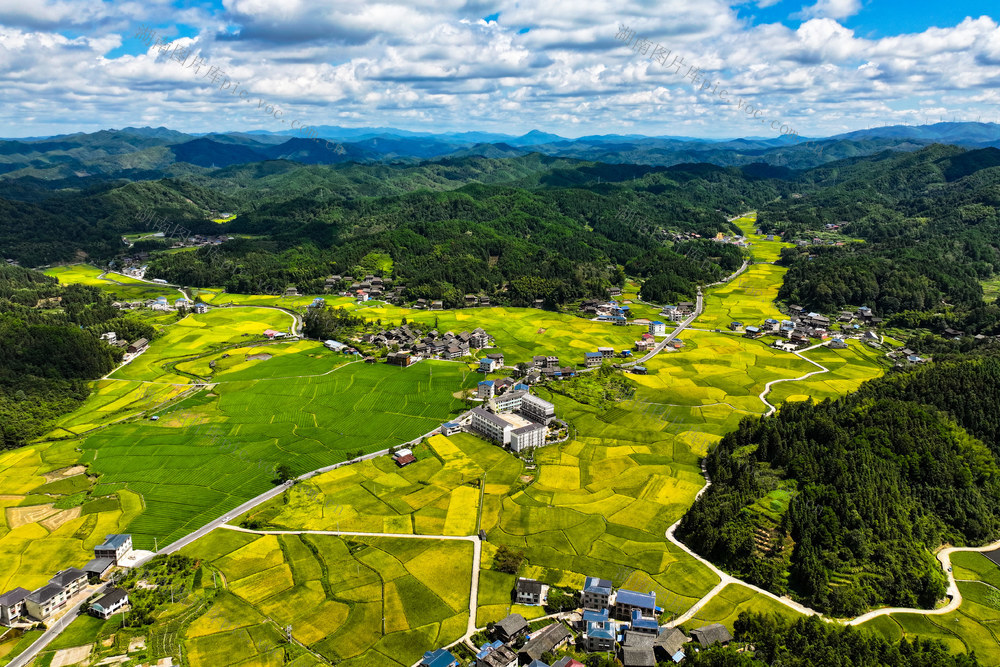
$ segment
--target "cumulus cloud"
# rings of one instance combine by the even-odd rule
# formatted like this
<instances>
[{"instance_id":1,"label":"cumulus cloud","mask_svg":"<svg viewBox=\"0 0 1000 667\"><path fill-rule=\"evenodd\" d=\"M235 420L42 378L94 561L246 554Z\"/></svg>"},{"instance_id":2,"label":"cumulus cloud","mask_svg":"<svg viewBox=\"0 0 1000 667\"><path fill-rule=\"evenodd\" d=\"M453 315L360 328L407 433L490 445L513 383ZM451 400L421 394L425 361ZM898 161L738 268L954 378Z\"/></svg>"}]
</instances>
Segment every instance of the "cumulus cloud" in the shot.
<instances>
[{"instance_id":1,"label":"cumulus cloud","mask_svg":"<svg viewBox=\"0 0 1000 667\"><path fill-rule=\"evenodd\" d=\"M20 136L139 124L162 125L190 131L284 128L247 113L247 104L222 93L205 78L177 64L157 49L138 48L133 36L139 23L149 23L165 38L195 53L255 96L311 124L391 126L422 130L479 129L519 133L536 127L569 135L630 132L716 136L764 135L731 107L695 89L694 80L705 81L794 126L803 136L819 136L884 122L913 122L924 113L996 116L1000 85L1000 26L990 17L967 18L956 25L874 39L861 38L838 21L857 9L855 0L822 0L804 10L798 26L747 21L725 0L679 0L667 10L637 1L583 0L572 4L466 0L366 1L317 5L307 0L225 0L221 9L85 0L44 0L32 3L0 0L0 82L7 103L0 110L0 135ZM665 65L616 37L622 25L670 54Z\"/></svg>"}]
</instances>

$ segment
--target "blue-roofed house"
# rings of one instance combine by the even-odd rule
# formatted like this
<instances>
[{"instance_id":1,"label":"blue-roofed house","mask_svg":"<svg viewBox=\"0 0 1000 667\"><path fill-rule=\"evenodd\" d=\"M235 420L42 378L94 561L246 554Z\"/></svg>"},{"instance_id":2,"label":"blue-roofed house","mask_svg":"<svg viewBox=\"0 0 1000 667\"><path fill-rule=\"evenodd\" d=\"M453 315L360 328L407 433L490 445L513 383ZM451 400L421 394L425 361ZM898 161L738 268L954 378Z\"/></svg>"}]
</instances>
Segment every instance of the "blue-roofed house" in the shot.
<instances>
[{"instance_id":1,"label":"blue-roofed house","mask_svg":"<svg viewBox=\"0 0 1000 667\"><path fill-rule=\"evenodd\" d=\"M462 427L460 422L449 421L442 424L441 429L441 433L446 436L450 436L461 431Z\"/></svg>"},{"instance_id":2,"label":"blue-roofed house","mask_svg":"<svg viewBox=\"0 0 1000 667\"><path fill-rule=\"evenodd\" d=\"M113 558L116 565L131 552L133 548L131 534L111 534L106 536L104 543L94 547L95 558Z\"/></svg>"},{"instance_id":3,"label":"blue-roofed house","mask_svg":"<svg viewBox=\"0 0 1000 667\"><path fill-rule=\"evenodd\" d=\"M653 335L666 335L666 324L661 321L652 321L649 325L649 333Z\"/></svg>"},{"instance_id":4,"label":"blue-roofed house","mask_svg":"<svg viewBox=\"0 0 1000 667\"><path fill-rule=\"evenodd\" d=\"M615 630L614 623L610 620L607 606L600 611L589 610L583 611L583 620L585 627L582 639L584 647L588 652L609 651L614 650L615 636Z\"/></svg>"},{"instance_id":5,"label":"blue-roofed house","mask_svg":"<svg viewBox=\"0 0 1000 667\"><path fill-rule=\"evenodd\" d=\"M494 642L484 644L477 653L476 658L476 667L515 667L518 663L518 656L514 651L499 640L492 641Z\"/></svg>"},{"instance_id":6,"label":"blue-roofed house","mask_svg":"<svg viewBox=\"0 0 1000 667\"><path fill-rule=\"evenodd\" d=\"M648 371L645 366L635 366L631 369L633 374L646 375Z\"/></svg>"},{"instance_id":7,"label":"blue-roofed house","mask_svg":"<svg viewBox=\"0 0 1000 667\"><path fill-rule=\"evenodd\" d=\"M500 364L497 363L497 360L493 359L487 357L487 358L480 359L478 369L480 372L487 373L493 372Z\"/></svg>"},{"instance_id":8,"label":"blue-roofed house","mask_svg":"<svg viewBox=\"0 0 1000 667\"><path fill-rule=\"evenodd\" d=\"M588 368L600 366L603 362L603 356L601 352L585 352L585 364Z\"/></svg>"},{"instance_id":9,"label":"blue-roofed house","mask_svg":"<svg viewBox=\"0 0 1000 667\"><path fill-rule=\"evenodd\" d=\"M513 391L518 391L522 390L526 391L530 390L530 386L526 384L520 383L516 383L513 387Z\"/></svg>"},{"instance_id":10,"label":"blue-roofed house","mask_svg":"<svg viewBox=\"0 0 1000 667\"><path fill-rule=\"evenodd\" d=\"M617 593L614 605L614 618L623 621L632 621L632 611L639 610L642 617L655 618L655 592L645 593L641 593L624 589L620 589Z\"/></svg>"},{"instance_id":11,"label":"blue-roofed house","mask_svg":"<svg viewBox=\"0 0 1000 667\"><path fill-rule=\"evenodd\" d=\"M443 648L440 648L434 651L429 651L425 653L423 658L420 663L421 667L454 667L458 665L458 660L450 652Z\"/></svg>"},{"instance_id":12,"label":"blue-roofed house","mask_svg":"<svg viewBox=\"0 0 1000 667\"><path fill-rule=\"evenodd\" d=\"M477 393L477 397L484 400L487 400L494 397L495 391L495 382L491 380L485 380L478 383Z\"/></svg>"},{"instance_id":13,"label":"blue-roofed house","mask_svg":"<svg viewBox=\"0 0 1000 667\"><path fill-rule=\"evenodd\" d=\"M659 630L658 620L654 617L643 616L641 609L634 609L632 613L631 624L631 630L641 633L646 634L656 635Z\"/></svg>"},{"instance_id":14,"label":"blue-roofed house","mask_svg":"<svg viewBox=\"0 0 1000 667\"><path fill-rule=\"evenodd\" d=\"M763 333L759 327L755 326L747 326L745 330L744 336L750 338L759 338Z\"/></svg>"},{"instance_id":15,"label":"blue-roofed house","mask_svg":"<svg viewBox=\"0 0 1000 667\"><path fill-rule=\"evenodd\" d=\"M594 577L586 577L585 584L581 592L581 606L585 609L600 610L608 608L615 603L612 598L613 594L613 589L612 584L609 580L601 579Z\"/></svg>"},{"instance_id":16,"label":"blue-roofed house","mask_svg":"<svg viewBox=\"0 0 1000 667\"><path fill-rule=\"evenodd\" d=\"M201 302L194 303L194 314L202 314L207 313L209 308L205 303Z\"/></svg>"},{"instance_id":17,"label":"blue-roofed house","mask_svg":"<svg viewBox=\"0 0 1000 667\"><path fill-rule=\"evenodd\" d=\"M174 305L176 308L187 307L191 305L191 302L187 299L182 297L175 300Z\"/></svg>"}]
</instances>

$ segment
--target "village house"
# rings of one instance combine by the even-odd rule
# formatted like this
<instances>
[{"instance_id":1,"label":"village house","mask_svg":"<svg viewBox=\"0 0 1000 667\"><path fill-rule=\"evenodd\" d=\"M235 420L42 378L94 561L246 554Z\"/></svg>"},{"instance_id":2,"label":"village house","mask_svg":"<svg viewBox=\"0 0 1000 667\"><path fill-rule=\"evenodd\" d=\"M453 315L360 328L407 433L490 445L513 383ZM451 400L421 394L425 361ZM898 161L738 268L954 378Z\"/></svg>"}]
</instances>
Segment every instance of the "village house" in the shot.
<instances>
[{"instance_id":1,"label":"village house","mask_svg":"<svg viewBox=\"0 0 1000 667\"><path fill-rule=\"evenodd\" d=\"M436 649L438 650L425 652L424 656L420 663L420 667L457 667L459 661L450 652L443 648Z\"/></svg>"},{"instance_id":2,"label":"village house","mask_svg":"<svg viewBox=\"0 0 1000 667\"><path fill-rule=\"evenodd\" d=\"M616 297L621 296L622 292L621 287L613 286L607 289L607 293L609 297Z\"/></svg>"},{"instance_id":3,"label":"village house","mask_svg":"<svg viewBox=\"0 0 1000 667\"><path fill-rule=\"evenodd\" d=\"M109 558L113 559L116 565L123 559L127 558L132 551L133 547L132 539L130 534L108 534L103 543L94 547L95 558Z\"/></svg>"},{"instance_id":4,"label":"village house","mask_svg":"<svg viewBox=\"0 0 1000 667\"><path fill-rule=\"evenodd\" d=\"M500 639L493 642L484 644L479 650L476 655L476 667L515 667L518 663L518 657L510 647L506 646Z\"/></svg>"},{"instance_id":5,"label":"village house","mask_svg":"<svg viewBox=\"0 0 1000 667\"><path fill-rule=\"evenodd\" d=\"M209 308L204 302L198 302L194 304L193 310L195 314L203 314L208 312Z\"/></svg>"},{"instance_id":6,"label":"village house","mask_svg":"<svg viewBox=\"0 0 1000 667\"><path fill-rule=\"evenodd\" d=\"M594 577L586 577L584 587L581 591L581 605L584 610L602 610L614 605L613 587L611 581Z\"/></svg>"},{"instance_id":7,"label":"village house","mask_svg":"<svg viewBox=\"0 0 1000 667\"><path fill-rule=\"evenodd\" d=\"M18 618L24 615L25 609L25 600L31 592L26 589L18 587L0 596L0 625L9 626Z\"/></svg>"},{"instance_id":8,"label":"village house","mask_svg":"<svg viewBox=\"0 0 1000 667\"><path fill-rule=\"evenodd\" d=\"M442 424L441 429L441 434L445 436L450 436L456 433L461 432L462 428L461 423L453 421L449 421Z\"/></svg>"},{"instance_id":9,"label":"village house","mask_svg":"<svg viewBox=\"0 0 1000 667\"><path fill-rule=\"evenodd\" d=\"M660 314L661 316L665 317L671 321L679 321L683 319L683 314L677 306L673 305L665 305Z\"/></svg>"},{"instance_id":10,"label":"village house","mask_svg":"<svg viewBox=\"0 0 1000 667\"><path fill-rule=\"evenodd\" d=\"M533 579L522 578L518 578L515 589L515 600L517 604L533 606L539 606L545 604L549 588L548 585Z\"/></svg>"},{"instance_id":11,"label":"village house","mask_svg":"<svg viewBox=\"0 0 1000 667\"><path fill-rule=\"evenodd\" d=\"M386 363L403 367L406 367L416 362L416 357L406 352L400 351L398 352L391 352L386 355Z\"/></svg>"},{"instance_id":12,"label":"village house","mask_svg":"<svg viewBox=\"0 0 1000 667\"><path fill-rule=\"evenodd\" d=\"M589 610L583 611L583 617L584 631L581 638L584 650L588 652L610 651L614 649L616 634L615 625L609 618L608 609L604 608L599 611Z\"/></svg>"},{"instance_id":13,"label":"village house","mask_svg":"<svg viewBox=\"0 0 1000 667\"><path fill-rule=\"evenodd\" d=\"M691 635L692 639L707 648L713 644L718 643L725 645L732 641L733 637L725 627L718 623L707 625L691 631Z\"/></svg>"},{"instance_id":14,"label":"village house","mask_svg":"<svg viewBox=\"0 0 1000 667\"><path fill-rule=\"evenodd\" d=\"M661 321L652 321L649 325L648 333L652 335L666 335L666 324Z\"/></svg>"},{"instance_id":15,"label":"village house","mask_svg":"<svg viewBox=\"0 0 1000 667\"><path fill-rule=\"evenodd\" d=\"M684 658L683 645L688 642L688 637L677 627L673 628L665 629L659 633L653 643L654 655L658 661L663 662L673 661L675 663L681 662Z\"/></svg>"},{"instance_id":16,"label":"village house","mask_svg":"<svg viewBox=\"0 0 1000 667\"><path fill-rule=\"evenodd\" d=\"M566 645L572 636L568 629L560 623L555 622L531 634L529 639L518 653L521 662L528 663L540 659L544 653L553 653L560 648Z\"/></svg>"},{"instance_id":17,"label":"village house","mask_svg":"<svg viewBox=\"0 0 1000 667\"><path fill-rule=\"evenodd\" d=\"M495 389L495 381L490 380L479 381L477 388L477 398L487 400L494 397Z\"/></svg>"},{"instance_id":18,"label":"village house","mask_svg":"<svg viewBox=\"0 0 1000 667\"><path fill-rule=\"evenodd\" d=\"M633 609L630 625L630 629L635 632L643 634L657 635L659 631L659 625L655 616L644 616L639 609Z\"/></svg>"},{"instance_id":19,"label":"village house","mask_svg":"<svg viewBox=\"0 0 1000 667\"><path fill-rule=\"evenodd\" d=\"M66 605L73 596L83 590L87 583L88 577L83 571L75 567L71 567L59 572L50 579L50 583L32 592L25 597L24 603L27 614L39 621L43 621Z\"/></svg>"},{"instance_id":20,"label":"village house","mask_svg":"<svg viewBox=\"0 0 1000 667\"><path fill-rule=\"evenodd\" d=\"M519 614L511 614L495 624L493 632L496 638L506 643L512 641L528 630L528 625L524 617Z\"/></svg>"},{"instance_id":21,"label":"village house","mask_svg":"<svg viewBox=\"0 0 1000 667\"><path fill-rule=\"evenodd\" d=\"M633 611L639 611L642 618L655 618L655 591L648 594L622 589L617 592L613 606L614 618L621 621L633 621Z\"/></svg>"},{"instance_id":22,"label":"village house","mask_svg":"<svg viewBox=\"0 0 1000 667\"><path fill-rule=\"evenodd\" d=\"M397 451L393 456L394 461L399 468L402 468L417 461L417 460L411 449L404 448Z\"/></svg>"},{"instance_id":23,"label":"village house","mask_svg":"<svg viewBox=\"0 0 1000 667\"><path fill-rule=\"evenodd\" d=\"M585 364L587 368L599 366L603 363L604 358L601 352L585 352Z\"/></svg>"},{"instance_id":24,"label":"village house","mask_svg":"<svg viewBox=\"0 0 1000 667\"><path fill-rule=\"evenodd\" d=\"M625 640L621 648L621 659L624 667L655 667L656 663L653 646L655 641L655 636L630 630L625 633Z\"/></svg>"},{"instance_id":25,"label":"village house","mask_svg":"<svg viewBox=\"0 0 1000 667\"><path fill-rule=\"evenodd\" d=\"M128 354L136 354L146 349L148 345L148 340L144 338L141 338L128 345L127 350L126 350Z\"/></svg>"},{"instance_id":26,"label":"village house","mask_svg":"<svg viewBox=\"0 0 1000 667\"><path fill-rule=\"evenodd\" d=\"M128 596L127 592L121 589L114 588L107 593L92 604L88 612L94 616L106 620L128 603Z\"/></svg>"}]
</instances>

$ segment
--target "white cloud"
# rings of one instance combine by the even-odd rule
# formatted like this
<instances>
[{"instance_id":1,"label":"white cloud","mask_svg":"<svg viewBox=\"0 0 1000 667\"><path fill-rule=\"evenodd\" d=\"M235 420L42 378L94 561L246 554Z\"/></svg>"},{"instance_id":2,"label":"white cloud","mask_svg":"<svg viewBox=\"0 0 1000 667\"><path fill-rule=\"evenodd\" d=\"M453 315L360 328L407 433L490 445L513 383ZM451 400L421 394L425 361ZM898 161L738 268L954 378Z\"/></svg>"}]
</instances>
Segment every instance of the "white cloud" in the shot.
<instances>
[{"instance_id":1,"label":"white cloud","mask_svg":"<svg viewBox=\"0 0 1000 667\"><path fill-rule=\"evenodd\" d=\"M791 15L792 19L801 19L806 20L814 18L830 18L840 20L850 17L857 13L861 8L861 4L860 0L819 0L816 4L808 7L804 7L801 11Z\"/></svg>"},{"instance_id":2,"label":"white cloud","mask_svg":"<svg viewBox=\"0 0 1000 667\"><path fill-rule=\"evenodd\" d=\"M694 68L734 99L742 98L811 137L884 122L910 121L929 106L942 116L996 114L1000 85L1000 26L990 17L968 18L959 24L877 39L860 38L836 19L852 3L823 0L809 9L815 15L792 29L780 23L749 25L723 0L679 0L668 13L637 1L581 0L571 5L504 0L488 6L460 0L383 1L316 5L306 0L225 0L223 10L213 14L198 8L177 11L165 5L61 0L29 4L0 0L0 7L13 8L0 19L0 78L5 104L0 110L0 135L23 136L140 124L163 125L183 130L283 129L272 120L247 115L247 106L155 52L109 56L122 43L134 50L133 34L140 23L156 24L163 35L176 35L192 25L198 34L180 40L258 97L311 124L397 126L412 129L489 129L516 133L536 128L573 135L630 131L728 136L766 134L730 107L694 89L687 75ZM668 50L685 64L677 74L614 39L621 23ZM99 26L83 37L66 37L55 29L75 29L85 18ZM499 20L486 24L481 17L498 11Z\"/></svg>"}]
</instances>

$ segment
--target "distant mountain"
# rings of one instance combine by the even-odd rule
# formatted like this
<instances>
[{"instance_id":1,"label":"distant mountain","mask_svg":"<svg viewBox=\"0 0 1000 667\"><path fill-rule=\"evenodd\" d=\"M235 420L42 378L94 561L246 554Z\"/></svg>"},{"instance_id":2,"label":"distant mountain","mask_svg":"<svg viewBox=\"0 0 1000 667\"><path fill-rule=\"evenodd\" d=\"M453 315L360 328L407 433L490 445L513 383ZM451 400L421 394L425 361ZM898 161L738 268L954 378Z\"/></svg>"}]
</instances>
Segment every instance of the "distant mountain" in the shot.
<instances>
[{"instance_id":1,"label":"distant mountain","mask_svg":"<svg viewBox=\"0 0 1000 667\"><path fill-rule=\"evenodd\" d=\"M993 123L967 122L942 122L937 124L918 126L900 125L860 130L830 137L830 139L860 140L875 138L912 139L927 142L952 144L970 147L1000 146L1000 125Z\"/></svg>"},{"instance_id":2,"label":"distant mountain","mask_svg":"<svg viewBox=\"0 0 1000 667\"><path fill-rule=\"evenodd\" d=\"M532 146L564 141L571 141L554 134L545 133L538 130L533 130L520 137L512 138L505 142L513 146Z\"/></svg>"},{"instance_id":3,"label":"distant mountain","mask_svg":"<svg viewBox=\"0 0 1000 667\"><path fill-rule=\"evenodd\" d=\"M171 146L170 149L177 162L187 162L198 166L219 168L237 164L260 161L269 158L260 151L237 144L226 144L206 138L200 138Z\"/></svg>"}]
</instances>

